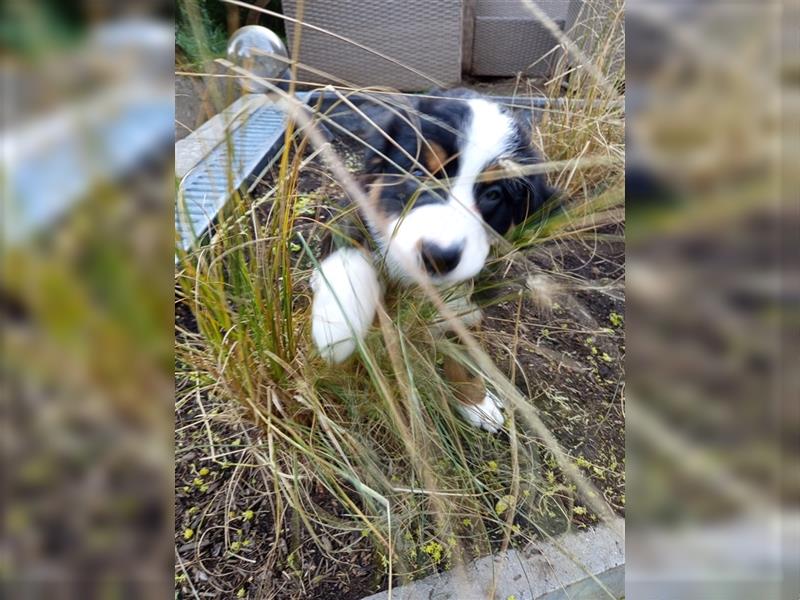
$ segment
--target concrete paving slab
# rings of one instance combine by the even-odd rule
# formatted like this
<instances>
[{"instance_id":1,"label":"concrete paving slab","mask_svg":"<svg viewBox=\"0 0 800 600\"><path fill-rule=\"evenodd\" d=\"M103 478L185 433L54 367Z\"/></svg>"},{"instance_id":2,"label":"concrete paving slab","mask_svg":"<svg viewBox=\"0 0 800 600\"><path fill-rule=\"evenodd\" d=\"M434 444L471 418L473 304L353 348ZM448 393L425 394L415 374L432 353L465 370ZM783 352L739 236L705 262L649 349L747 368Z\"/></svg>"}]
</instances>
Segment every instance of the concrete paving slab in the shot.
<instances>
[{"instance_id":1,"label":"concrete paving slab","mask_svg":"<svg viewBox=\"0 0 800 600\"><path fill-rule=\"evenodd\" d=\"M543 600L619 598L624 597L624 583L625 541L617 532L624 534L624 523L620 518L616 523L600 525L590 530L572 532L553 539L533 544L523 550L510 550L502 555L483 557L468 564L459 573L455 570L435 575L392 590L392 600L506 600L510 598L517 600ZM368 596L365 600L389 600L388 591Z\"/></svg>"}]
</instances>

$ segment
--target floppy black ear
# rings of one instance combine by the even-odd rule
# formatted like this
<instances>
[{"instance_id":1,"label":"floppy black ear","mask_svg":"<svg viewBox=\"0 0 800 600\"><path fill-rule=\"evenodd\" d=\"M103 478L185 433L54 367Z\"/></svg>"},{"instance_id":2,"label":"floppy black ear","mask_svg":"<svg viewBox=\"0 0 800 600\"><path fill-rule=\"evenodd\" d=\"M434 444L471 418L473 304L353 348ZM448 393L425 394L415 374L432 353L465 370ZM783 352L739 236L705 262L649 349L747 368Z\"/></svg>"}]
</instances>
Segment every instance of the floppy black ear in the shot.
<instances>
[{"instance_id":1,"label":"floppy black ear","mask_svg":"<svg viewBox=\"0 0 800 600\"><path fill-rule=\"evenodd\" d=\"M525 182L529 192L528 204L526 208L528 218L537 214L537 220L543 221L552 214L560 210L565 196L562 191L550 185L546 174L534 174L526 177ZM522 135L520 142L526 149L521 151L532 156L528 164L535 164L544 162L538 150L534 149L533 138L533 132L530 121L526 118L521 118L517 112L516 116Z\"/></svg>"},{"instance_id":2,"label":"floppy black ear","mask_svg":"<svg viewBox=\"0 0 800 600\"><path fill-rule=\"evenodd\" d=\"M419 137L417 133L419 125L414 101L404 98L400 101L387 100L386 104L371 104L362 111L369 120L364 122L364 127L360 133L365 146L365 163L367 173L386 173L399 172L408 167L410 161L407 155L414 156L418 154Z\"/></svg>"},{"instance_id":3,"label":"floppy black ear","mask_svg":"<svg viewBox=\"0 0 800 600\"><path fill-rule=\"evenodd\" d=\"M520 206L524 213L517 215L516 223L521 223L533 217L535 221L544 221L551 215L560 210L563 197L563 193L558 189L550 185L547 181L546 175L542 174L536 174L525 177L525 190L527 194L527 201Z\"/></svg>"}]
</instances>

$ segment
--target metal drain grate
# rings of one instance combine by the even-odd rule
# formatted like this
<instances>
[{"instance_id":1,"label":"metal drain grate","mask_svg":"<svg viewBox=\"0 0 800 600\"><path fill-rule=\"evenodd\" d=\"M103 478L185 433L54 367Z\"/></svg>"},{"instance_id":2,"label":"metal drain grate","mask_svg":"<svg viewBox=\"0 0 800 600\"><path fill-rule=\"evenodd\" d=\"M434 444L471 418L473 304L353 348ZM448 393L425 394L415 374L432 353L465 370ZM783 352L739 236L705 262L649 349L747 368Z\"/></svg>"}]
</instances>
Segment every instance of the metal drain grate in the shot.
<instances>
[{"instance_id":1,"label":"metal drain grate","mask_svg":"<svg viewBox=\"0 0 800 600\"><path fill-rule=\"evenodd\" d=\"M282 138L286 125L286 115L270 104L257 109L221 142L198 164L186 175L181 184L175 211L175 223L179 246L186 251L203 235L226 203L233 191L241 187L249 177L263 169L276 156L282 145ZM296 96L302 101L307 101L309 94L300 92Z\"/></svg>"}]
</instances>

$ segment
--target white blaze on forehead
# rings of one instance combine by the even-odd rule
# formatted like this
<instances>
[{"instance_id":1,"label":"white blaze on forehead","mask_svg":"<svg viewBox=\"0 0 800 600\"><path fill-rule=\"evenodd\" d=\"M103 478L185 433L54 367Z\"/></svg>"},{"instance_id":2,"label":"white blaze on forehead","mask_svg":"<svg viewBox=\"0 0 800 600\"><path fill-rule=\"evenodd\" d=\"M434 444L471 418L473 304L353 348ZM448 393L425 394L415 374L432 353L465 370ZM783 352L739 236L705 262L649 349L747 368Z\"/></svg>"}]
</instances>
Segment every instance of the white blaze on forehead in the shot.
<instances>
[{"instance_id":1,"label":"white blaze on forehead","mask_svg":"<svg viewBox=\"0 0 800 600\"><path fill-rule=\"evenodd\" d=\"M459 169L451 193L451 198L457 201L463 206L470 208L474 205L474 186L479 175L489 164L511 149L516 134L513 119L507 114L503 112L498 104L482 99L470 99L466 101L471 109L471 118L463 139L462 146L459 150Z\"/></svg>"}]
</instances>

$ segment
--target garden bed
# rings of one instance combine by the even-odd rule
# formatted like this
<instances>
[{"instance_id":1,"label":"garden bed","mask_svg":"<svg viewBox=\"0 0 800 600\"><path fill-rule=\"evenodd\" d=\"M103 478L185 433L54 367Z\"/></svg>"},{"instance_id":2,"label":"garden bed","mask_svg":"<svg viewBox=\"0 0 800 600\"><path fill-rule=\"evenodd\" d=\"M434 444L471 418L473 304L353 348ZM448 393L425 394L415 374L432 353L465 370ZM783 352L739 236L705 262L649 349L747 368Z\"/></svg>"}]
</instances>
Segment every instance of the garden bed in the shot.
<instances>
[{"instance_id":1,"label":"garden bed","mask_svg":"<svg viewBox=\"0 0 800 600\"><path fill-rule=\"evenodd\" d=\"M358 599L388 586L387 556L379 550L375 535L353 512L371 513L369 504L345 479L337 496L319 482L291 492L305 494L297 503L314 509L299 512L279 498L287 490L268 463L275 448L248 412L209 382L194 383L186 370L179 375L176 432L176 590L215 597ZM600 218L584 227L586 233L566 233L512 236L513 250L495 258L476 283L476 296L485 314L480 340L496 363L537 410L544 423L583 474L591 480L614 511L622 516L625 502L624 415L624 225L621 219ZM399 493L390 500L409 510L398 509L397 544L408 567L393 583L447 569L455 563L509 547L523 549L534 541L568 530L591 527L599 518L580 499L552 455L518 419L519 436L458 433L463 455L487 497L454 521L449 534L463 553L452 552L431 523L402 523L402 515L421 513L424 503L411 507L411 500ZM302 313L308 306L307 275L313 265L301 242L306 241L314 254L324 236L324 225L349 202L345 192L326 166L306 148L299 159L307 159L293 190L296 218L289 246L293 272L298 274L295 312ZM252 189L249 206L257 205L249 232L254 240L265 236L274 206L271 195L279 176L276 163ZM380 437L384 426L368 405L338 406L335 394L330 396L330 413L336 424ZM362 150L360 143L329 128L332 146L354 176L359 172ZM183 344L195 343L197 306L178 301L176 319ZM365 377L357 361L333 374L321 369L315 386L323 392L341 386L341 377ZM405 483L409 474L395 448L374 448L399 464L385 467L387 476ZM390 287L385 300L390 314L406 310L410 294ZM505 503L514 484L517 488L513 520L507 524ZM522 477L512 469L514 451L521 455Z\"/></svg>"}]
</instances>

